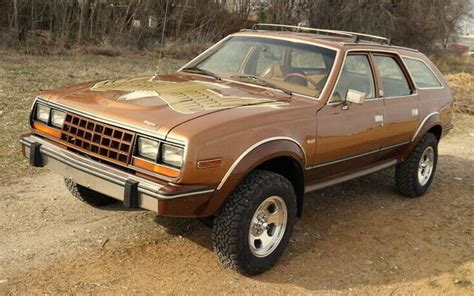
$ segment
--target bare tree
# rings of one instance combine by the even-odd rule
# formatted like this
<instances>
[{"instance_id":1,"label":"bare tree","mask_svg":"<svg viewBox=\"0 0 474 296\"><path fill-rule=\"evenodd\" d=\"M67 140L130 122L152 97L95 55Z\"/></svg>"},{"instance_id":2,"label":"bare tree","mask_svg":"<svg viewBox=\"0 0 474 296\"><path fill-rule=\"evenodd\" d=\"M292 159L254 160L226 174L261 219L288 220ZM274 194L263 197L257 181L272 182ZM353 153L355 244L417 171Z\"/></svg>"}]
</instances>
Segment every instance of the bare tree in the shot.
<instances>
[{"instance_id":1,"label":"bare tree","mask_svg":"<svg viewBox=\"0 0 474 296\"><path fill-rule=\"evenodd\" d=\"M406 0L381 0L377 1L371 0L313 0L310 12L310 24L315 27L337 29L383 35L391 37L394 43L417 48L428 51L438 44L446 45L449 38L459 29L458 25L461 19L469 15L470 5L470 0L422 0L418 1Z\"/></svg>"},{"instance_id":2,"label":"bare tree","mask_svg":"<svg viewBox=\"0 0 474 296\"><path fill-rule=\"evenodd\" d=\"M79 43L108 43L143 48L151 44L159 44L162 34L167 38L181 39L185 41L211 41L247 26L250 14L258 15L258 21L285 24L298 24L309 19L311 27L338 29L384 35L392 38L395 43L430 50L434 44L447 45L448 41L457 30L461 19L469 15L470 0L281 0L39 0L0 0L0 30L8 28L9 34L15 35L14 43L35 36L48 36L47 43L63 46L69 46ZM153 20L153 25L149 25L149 20ZM36 38L30 42L37 42Z\"/></svg>"}]
</instances>

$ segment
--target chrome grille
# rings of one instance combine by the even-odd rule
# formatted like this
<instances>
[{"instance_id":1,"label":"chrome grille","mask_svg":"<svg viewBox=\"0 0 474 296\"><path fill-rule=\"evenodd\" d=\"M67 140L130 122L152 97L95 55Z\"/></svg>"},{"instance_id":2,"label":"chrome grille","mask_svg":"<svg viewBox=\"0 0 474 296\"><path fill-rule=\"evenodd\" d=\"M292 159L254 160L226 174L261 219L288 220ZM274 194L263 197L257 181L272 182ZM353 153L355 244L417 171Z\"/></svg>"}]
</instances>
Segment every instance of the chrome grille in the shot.
<instances>
[{"instance_id":1,"label":"chrome grille","mask_svg":"<svg viewBox=\"0 0 474 296\"><path fill-rule=\"evenodd\" d=\"M128 164L132 155L133 143L134 143L135 133L93 120L85 117L70 113L67 113L62 130L60 141L61 143L85 153L89 155L98 157L117 164L124 165Z\"/></svg>"}]
</instances>

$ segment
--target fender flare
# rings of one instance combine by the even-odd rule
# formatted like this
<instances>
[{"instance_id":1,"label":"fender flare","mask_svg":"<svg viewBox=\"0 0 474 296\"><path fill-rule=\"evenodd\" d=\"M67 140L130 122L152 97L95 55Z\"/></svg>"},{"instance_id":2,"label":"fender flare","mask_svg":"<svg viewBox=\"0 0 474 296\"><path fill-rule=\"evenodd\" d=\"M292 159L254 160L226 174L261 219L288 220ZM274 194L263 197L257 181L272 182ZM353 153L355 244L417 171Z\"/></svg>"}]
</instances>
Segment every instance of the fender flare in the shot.
<instances>
[{"instance_id":1,"label":"fender flare","mask_svg":"<svg viewBox=\"0 0 474 296\"><path fill-rule=\"evenodd\" d=\"M412 135L410 144L403 155L402 160L405 160L413 150L425 134L432 128L437 125L441 126L441 116L439 112L433 112L429 114L422 120L414 134Z\"/></svg>"},{"instance_id":2,"label":"fender flare","mask_svg":"<svg viewBox=\"0 0 474 296\"><path fill-rule=\"evenodd\" d=\"M303 148L297 141L291 138L281 137L276 137L263 140L254 144L247 149L236 159L219 184L216 191L209 201L208 206L205 212L209 215L215 214L221 207L230 195L246 176L250 172L262 164L269 160L280 157L289 157L295 160L300 167L303 177L306 160L306 156Z\"/></svg>"}]
</instances>

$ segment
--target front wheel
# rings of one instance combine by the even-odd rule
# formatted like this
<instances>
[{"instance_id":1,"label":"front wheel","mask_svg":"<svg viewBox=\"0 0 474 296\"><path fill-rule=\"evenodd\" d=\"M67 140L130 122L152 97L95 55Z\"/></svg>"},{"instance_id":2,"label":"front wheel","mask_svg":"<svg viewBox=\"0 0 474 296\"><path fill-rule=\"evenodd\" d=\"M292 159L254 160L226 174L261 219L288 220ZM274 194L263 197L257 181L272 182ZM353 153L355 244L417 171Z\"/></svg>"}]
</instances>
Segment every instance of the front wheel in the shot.
<instances>
[{"instance_id":1,"label":"front wheel","mask_svg":"<svg viewBox=\"0 0 474 296\"><path fill-rule=\"evenodd\" d=\"M248 175L231 195L219 214L214 220L213 231L213 241L214 249L218 257L223 264L245 275L254 275L264 272L276 263L282 255L289 241L296 218L296 196L292 184L282 176L271 172L257 170Z\"/></svg>"},{"instance_id":2,"label":"front wheel","mask_svg":"<svg viewBox=\"0 0 474 296\"><path fill-rule=\"evenodd\" d=\"M427 133L419 142L413 151L405 161L397 165L395 172L395 177L396 185L400 193L408 197L418 197L424 194L428 189L433 179L435 174L438 156L438 141L435 135L431 133Z\"/></svg>"}]
</instances>

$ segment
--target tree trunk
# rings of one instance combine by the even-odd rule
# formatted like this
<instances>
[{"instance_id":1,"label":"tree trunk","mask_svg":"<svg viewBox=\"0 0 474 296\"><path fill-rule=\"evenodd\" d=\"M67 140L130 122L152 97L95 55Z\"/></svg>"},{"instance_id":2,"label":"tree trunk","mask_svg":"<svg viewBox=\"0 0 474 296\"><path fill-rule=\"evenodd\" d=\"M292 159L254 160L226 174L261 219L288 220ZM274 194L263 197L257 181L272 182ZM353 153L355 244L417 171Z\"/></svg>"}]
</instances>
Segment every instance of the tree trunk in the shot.
<instances>
[{"instance_id":1,"label":"tree trunk","mask_svg":"<svg viewBox=\"0 0 474 296\"><path fill-rule=\"evenodd\" d=\"M18 14L18 0L13 0L13 17L14 21L13 21L16 37L15 39L18 39L19 35L19 31Z\"/></svg>"}]
</instances>

